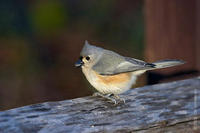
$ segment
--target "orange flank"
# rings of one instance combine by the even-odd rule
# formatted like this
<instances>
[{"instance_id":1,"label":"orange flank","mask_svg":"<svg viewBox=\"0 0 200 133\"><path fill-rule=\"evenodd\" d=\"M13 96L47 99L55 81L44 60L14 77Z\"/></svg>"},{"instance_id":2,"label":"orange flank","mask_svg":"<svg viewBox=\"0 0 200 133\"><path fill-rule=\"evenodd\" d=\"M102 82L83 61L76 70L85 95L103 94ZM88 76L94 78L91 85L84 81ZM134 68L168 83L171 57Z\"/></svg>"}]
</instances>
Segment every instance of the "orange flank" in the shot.
<instances>
[{"instance_id":1,"label":"orange flank","mask_svg":"<svg viewBox=\"0 0 200 133\"><path fill-rule=\"evenodd\" d=\"M99 82L106 84L118 84L122 83L127 82L130 80L132 75L130 74L132 73L123 73L115 75L109 75L111 76L106 75L104 76L105 75L100 75L97 73L95 73L98 78L96 78L100 81Z\"/></svg>"}]
</instances>

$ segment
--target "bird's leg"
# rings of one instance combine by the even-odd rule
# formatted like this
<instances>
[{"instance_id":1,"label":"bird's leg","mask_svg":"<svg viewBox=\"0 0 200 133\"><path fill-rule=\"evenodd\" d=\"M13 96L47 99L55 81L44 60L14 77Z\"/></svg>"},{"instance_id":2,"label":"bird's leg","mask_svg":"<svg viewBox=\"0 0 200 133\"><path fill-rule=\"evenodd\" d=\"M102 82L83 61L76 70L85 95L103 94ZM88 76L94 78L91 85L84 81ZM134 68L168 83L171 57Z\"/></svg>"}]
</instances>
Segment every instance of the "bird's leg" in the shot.
<instances>
[{"instance_id":1,"label":"bird's leg","mask_svg":"<svg viewBox=\"0 0 200 133\"><path fill-rule=\"evenodd\" d=\"M112 94L104 94L97 92L96 92L92 95L94 96L98 96L102 97L111 101L112 103L117 104L121 102L125 103L125 99L119 97L118 95L114 94L110 93ZM117 102L118 101L120 102Z\"/></svg>"},{"instance_id":2,"label":"bird's leg","mask_svg":"<svg viewBox=\"0 0 200 133\"><path fill-rule=\"evenodd\" d=\"M117 104L117 100L111 96L113 96L113 94L105 94L105 95L101 93L97 92L96 92L92 95L95 96L100 96L104 98L109 100L115 104Z\"/></svg>"},{"instance_id":3,"label":"bird's leg","mask_svg":"<svg viewBox=\"0 0 200 133\"><path fill-rule=\"evenodd\" d=\"M119 104L121 102L125 103L125 99L119 97L118 95L114 94L109 94L105 95L109 98L106 99L112 100L111 101L115 103L113 104Z\"/></svg>"},{"instance_id":4,"label":"bird's leg","mask_svg":"<svg viewBox=\"0 0 200 133\"><path fill-rule=\"evenodd\" d=\"M102 93L96 92L95 93L94 92L92 96L99 96L103 97L104 95Z\"/></svg>"}]
</instances>

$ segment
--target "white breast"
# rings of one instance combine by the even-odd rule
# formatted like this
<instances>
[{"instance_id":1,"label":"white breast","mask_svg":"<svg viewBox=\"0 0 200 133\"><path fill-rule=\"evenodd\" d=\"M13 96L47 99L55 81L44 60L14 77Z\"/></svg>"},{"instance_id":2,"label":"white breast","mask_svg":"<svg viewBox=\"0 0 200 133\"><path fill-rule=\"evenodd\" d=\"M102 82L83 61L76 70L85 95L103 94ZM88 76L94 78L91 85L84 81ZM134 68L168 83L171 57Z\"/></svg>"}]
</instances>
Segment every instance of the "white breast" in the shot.
<instances>
[{"instance_id":1,"label":"white breast","mask_svg":"<svg viewBox=\"0 0 200 133\"><path fill-rule=\"evenodd\" d=\"M82 70L87 79L93 87L99 91L100 92L104 94L119 94L124 92L131 88L133 84L135 84L137 77L137 75L139 75L145 72L146 71L136 72L132 72L132 76L131 76L130 80L129 80L126 82L122 82L118 84L107 84L100 82L99 81L99 80L96 74L93 70L85 68L82 68Z\"/></svg>"}]
</instances>

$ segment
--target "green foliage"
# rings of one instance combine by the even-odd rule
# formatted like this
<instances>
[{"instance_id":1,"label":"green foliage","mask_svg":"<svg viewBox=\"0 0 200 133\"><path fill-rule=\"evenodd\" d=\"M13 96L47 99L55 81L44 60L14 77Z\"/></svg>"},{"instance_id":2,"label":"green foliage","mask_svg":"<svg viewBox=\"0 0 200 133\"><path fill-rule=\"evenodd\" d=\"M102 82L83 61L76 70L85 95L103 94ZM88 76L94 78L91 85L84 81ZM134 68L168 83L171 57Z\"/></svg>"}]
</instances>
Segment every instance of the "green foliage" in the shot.
<instances>
[{"instance_id":1,"label":"green foliage","mask_svg":"<svg viewBox=\"0 0 200 133\"><path fill-rule=\"evenodd\" d=\"M36 34L44 35L53 34L57 32L67 25L67 12L66 7L63 6L61 2L53 0L49 0L47 1L38 1L32 6L31 13L31 22L34 28L33 28Z\"/></svg>"}]
</instances>

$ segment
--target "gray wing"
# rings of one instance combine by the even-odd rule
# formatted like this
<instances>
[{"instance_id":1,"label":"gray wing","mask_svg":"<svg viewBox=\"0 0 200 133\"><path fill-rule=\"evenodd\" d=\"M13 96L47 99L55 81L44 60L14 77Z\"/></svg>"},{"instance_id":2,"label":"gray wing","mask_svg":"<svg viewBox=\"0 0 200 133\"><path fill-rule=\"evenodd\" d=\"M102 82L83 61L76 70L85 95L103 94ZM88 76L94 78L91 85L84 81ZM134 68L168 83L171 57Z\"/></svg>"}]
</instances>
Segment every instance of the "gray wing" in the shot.
<instances>
[{"instance_id":1,"label":"gray wing","mask_svg":"<svg viewBox=\"0 0 200 133\"><path fill-rule=\"evenodd\" d=\"M113 52L111 53L104 53L98 62L94 65L92 69L99 73L99 74L104 75L112 75L121 73L130 72L138 70L143 70L148 69L154 67L154 65L149 63L147 63L143 61L128 57L124 57L119 55L119 54Z\"/></svg>"}]
</instances>

